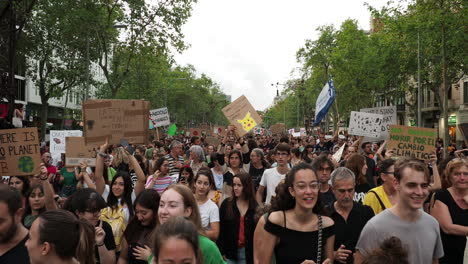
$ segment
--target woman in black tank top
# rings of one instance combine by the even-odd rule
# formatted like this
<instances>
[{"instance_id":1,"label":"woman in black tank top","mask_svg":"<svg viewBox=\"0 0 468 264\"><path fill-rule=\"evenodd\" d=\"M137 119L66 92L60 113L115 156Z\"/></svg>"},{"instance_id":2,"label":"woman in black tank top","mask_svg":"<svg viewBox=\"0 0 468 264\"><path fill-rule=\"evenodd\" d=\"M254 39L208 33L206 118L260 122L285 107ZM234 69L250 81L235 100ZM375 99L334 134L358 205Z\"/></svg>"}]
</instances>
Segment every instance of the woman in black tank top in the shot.
<instances>
[{"instance_id":1,"label":"woman in black tank top","mask_svg":"<svg viewBox=\"0 0 468 264\"><path fill-rule=\"evenodd\" d=\"M323 216L324 212L323 205L319 197L318 192L320 186L315 173L311 166L305 163L300 163L293 168L287 175L284 182L279 184L277 188L277 198L272 203L271 214L267 214L259 220L254 237L254 257L255 263L270 263L274 257L277 264L286 263L291 264L302 263L306 260L310 260L316 263L332 263L333 257L334 231L334 224L331 218Z\"/></svg>"}]
</instances>

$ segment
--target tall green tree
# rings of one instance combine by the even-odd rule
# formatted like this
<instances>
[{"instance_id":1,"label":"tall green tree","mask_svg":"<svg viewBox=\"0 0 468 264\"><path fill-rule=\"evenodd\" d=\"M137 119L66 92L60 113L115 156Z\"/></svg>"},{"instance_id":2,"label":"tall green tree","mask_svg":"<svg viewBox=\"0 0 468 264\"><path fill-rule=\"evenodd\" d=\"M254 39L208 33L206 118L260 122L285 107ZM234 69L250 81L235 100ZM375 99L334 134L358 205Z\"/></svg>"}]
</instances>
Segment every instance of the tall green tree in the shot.
<instances>
[{"instance_id":1,"label":"tall green tree","mask_svg":"<svg viewBox=\"0 0 468 264\"><path fill-rule=\"evenodd\" d=\"M154 53L164 53L169 54L171 49L180 52L186 48L181 30L182 25L187 21L191 14L192 5L197 1L193 0L176 0L172 1L158 0L149 2L145 1L134 1L126 0L108 1L100 0L99 3L106 12L106 18L101 21L96 26L95 32L97 36L100 49L102 55L98 62L107 80L107 86L109 96L115 99L124 82L129 76L131 71L136 69L132 67L132 63L139 53L146 52L150 50Z\"/></svg>"},{"instance_id":2,"label":"tall green tree","mask_svg":"<svg viewBox=\"0 0 468 264\"><path fill-rule=\"evenodd\" d=\"M93 1L49 0L39 1L33 10L31 20L26 29L21 43L23 53L28 63L27 74L35 84L39 92L42 104L41 119L41 138L45 138L49 102L50 98L61 98L65 91L72 88L89 84L89 64L91 60L96 59L96 53L91 52L90 44L94 42L89 39L87 31L91 22L83 18L99 16L98 9L93 5Z\"/></svg>"}]
</instances>

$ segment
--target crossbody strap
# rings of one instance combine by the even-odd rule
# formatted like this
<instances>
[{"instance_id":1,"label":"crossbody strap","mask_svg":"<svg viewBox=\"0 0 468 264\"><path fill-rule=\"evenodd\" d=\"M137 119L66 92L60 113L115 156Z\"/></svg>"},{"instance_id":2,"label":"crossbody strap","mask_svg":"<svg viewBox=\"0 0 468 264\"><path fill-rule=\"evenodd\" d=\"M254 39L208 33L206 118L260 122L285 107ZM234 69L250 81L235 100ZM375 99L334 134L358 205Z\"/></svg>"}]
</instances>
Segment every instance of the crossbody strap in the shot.
<instances>
[{"instance_id":1,"label":"crossbody strap","mask_svg":"<svg viewBox=\"0 0 468 264\"><path fill-rule=\"evenodd\" d=\"M371 190L372 191L368 191L374 194L378 200L379 203L382 209L383 210L387 209L386 208L381 199L377 193L375 191Z\"/></svg>"},{"instance_id":2,"label":"crossbody strap","mask_svg":"<svg viewBox=\"0 0 468 264\"><path fill-rule=\"evenodd\" d=\"M315 263L319 264L321 263L322 247L322 216L320 215L318 215L318 245L317 258L317 262Z\"/></svg>"}]
</instances>

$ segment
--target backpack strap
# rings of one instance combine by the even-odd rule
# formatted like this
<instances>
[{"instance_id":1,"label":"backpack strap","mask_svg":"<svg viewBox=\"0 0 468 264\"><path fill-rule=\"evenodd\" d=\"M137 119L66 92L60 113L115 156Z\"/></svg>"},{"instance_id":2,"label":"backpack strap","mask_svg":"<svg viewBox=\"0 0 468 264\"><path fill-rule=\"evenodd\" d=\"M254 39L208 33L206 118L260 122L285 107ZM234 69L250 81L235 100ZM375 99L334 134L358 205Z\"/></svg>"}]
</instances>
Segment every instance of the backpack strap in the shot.
<instances>
[{"instance_id":1,"label":"backpack strap","mask_svg":"<svg viewBox=\"0 0 468 264\"><path fill-rule=\"evenodd\" d=\"M374 194L378 200L379 203L382 209L383 210L387 209L386 208L381 199L377 193L375 191L371 190L372 191L368 191Z\"/></svg>"}]
</instances>

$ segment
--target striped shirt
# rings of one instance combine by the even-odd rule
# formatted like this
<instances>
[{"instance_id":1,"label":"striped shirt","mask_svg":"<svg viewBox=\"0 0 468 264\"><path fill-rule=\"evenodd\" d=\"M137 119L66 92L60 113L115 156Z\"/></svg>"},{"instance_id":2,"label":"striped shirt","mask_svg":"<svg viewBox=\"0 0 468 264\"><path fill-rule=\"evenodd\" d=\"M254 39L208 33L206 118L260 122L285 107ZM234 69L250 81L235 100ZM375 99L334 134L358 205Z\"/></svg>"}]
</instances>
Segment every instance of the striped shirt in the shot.
<instances>
[{"instance_id":1,"label":"striped shirt","mask_svg":"<svg viewBox=\"0 0 468 264\"><path fill-rule=\"evenodd\" d=\"M163 157L168 161L169 165L169 176L171 176L173 180L173 183L176 183L178 179L180 169L175 166L175 161L174 157L170 154L168 154ZM182 156L180 156L179 155L178 160L181 164L182 165L184 164L184 160Z\"/></svg>"},{"instance_id":2,"label":"striped shirt","mask_svg":"<svg viewBox=\"0 0 468 264\"><path fill-rule=\"evenodd\" d=\"M166 190L169 185L172 184L172 178L169 176L168 176L161 178L157 178L153 187L153 189L157 191L160 195L164 190ZM149 187L153 179L153 175L151 175L148 179L145 186L147 188Z\"/></svg>"}]
</instances>

